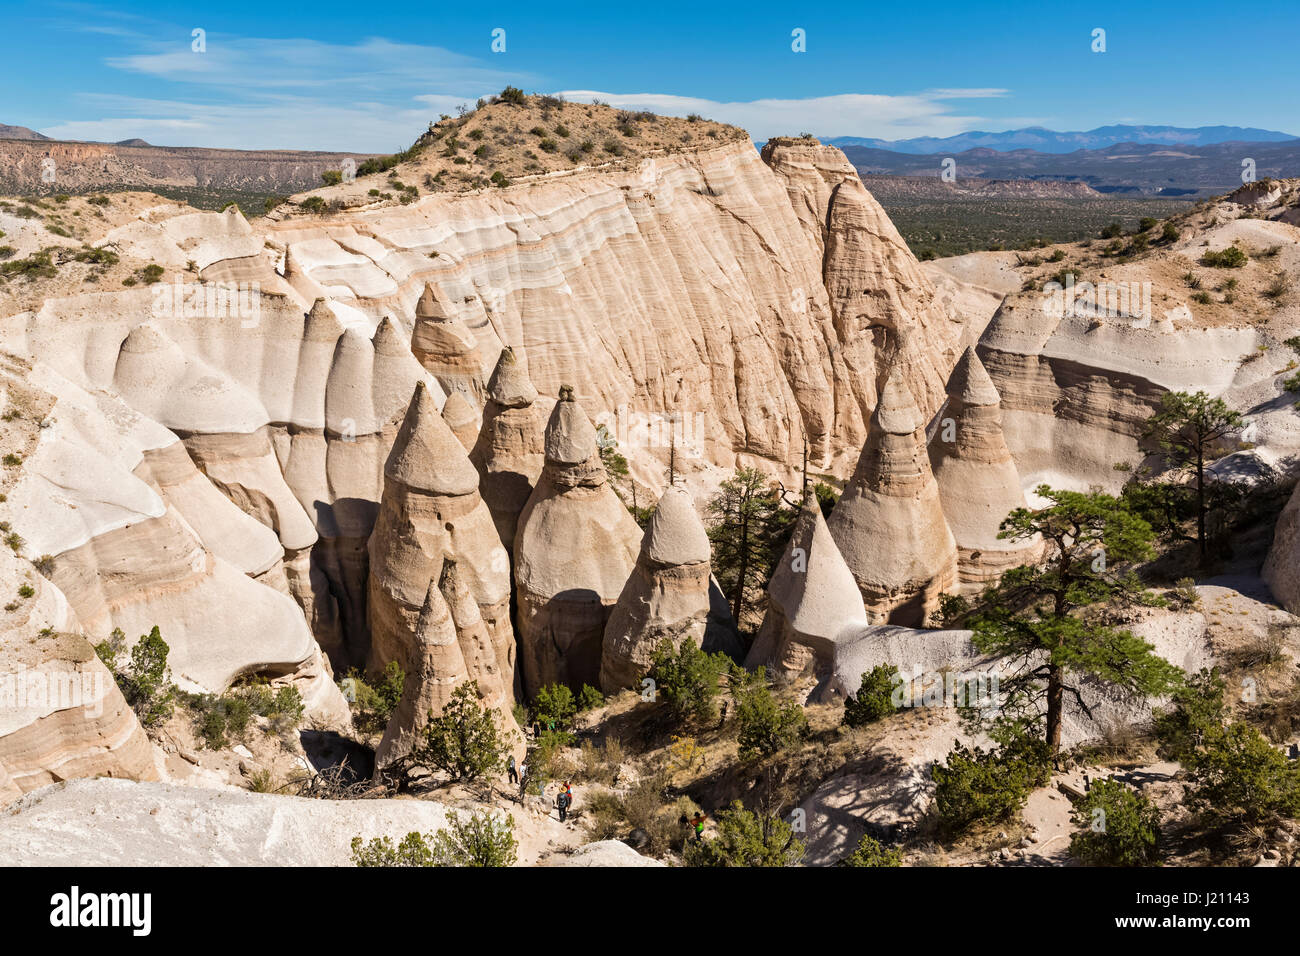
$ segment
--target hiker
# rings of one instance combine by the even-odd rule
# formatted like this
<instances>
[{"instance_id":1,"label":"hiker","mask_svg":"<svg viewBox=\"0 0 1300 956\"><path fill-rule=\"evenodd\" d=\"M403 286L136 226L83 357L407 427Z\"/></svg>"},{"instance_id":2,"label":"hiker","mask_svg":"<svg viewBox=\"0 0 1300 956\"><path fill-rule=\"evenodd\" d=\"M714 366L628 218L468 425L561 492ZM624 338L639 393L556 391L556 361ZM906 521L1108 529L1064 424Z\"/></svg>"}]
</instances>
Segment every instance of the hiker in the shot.
<instances>
[{"instance_id":1,"label":"hiker","mask_svg":"<svg viewBox=\"0 0 1300 956\"><path fill-rule=\"evenodd\" d=\"M704 829L707 818L707 814L700 811L691 818L690 823L694 830L694 842L698 843L702 842Z\"/></svg>"},{"instance_id":2,"label":"hiker","mask_svg":"<svg viewBox=\"0 0 1300 956\"><path fill-rule=\"evenodd\" d=\"M509 784L519 784L519 773L516 767L516 762L514 756L510 755L507 763L508 779Z\"/></svg>"},{"instance_id":3,"label":"hiker","mask_svg":"<svg viewBox=\"0 0 1300 956\"><path fill-rule=\"evenodd\" d=\"M528 765L525 761L520 764L518 774L519 797L521 804L525 796L528 777Z\"/></svg>"},{"instance_id":4,"label":"hiker","mask_svg":"<svg viewBox=\"0 0 1300 956\"><path fill-rule=\"evenodd\" d=\"M570 783L566 781L556 799L556 805L558 809L560 822L565 822L567 813L572 801L572 792Z\"/></svg>"},{"instance_id":5,"label":"hiker","mask_svg":"<svg viewBox=\"0 0 1300 956\"><path fill-rule=\"evenodd\" d=\"M723 700L720 710L720 718L718 728L720 730L725 726L728 710L728 702Z\"/></svg>"}]
</instances>

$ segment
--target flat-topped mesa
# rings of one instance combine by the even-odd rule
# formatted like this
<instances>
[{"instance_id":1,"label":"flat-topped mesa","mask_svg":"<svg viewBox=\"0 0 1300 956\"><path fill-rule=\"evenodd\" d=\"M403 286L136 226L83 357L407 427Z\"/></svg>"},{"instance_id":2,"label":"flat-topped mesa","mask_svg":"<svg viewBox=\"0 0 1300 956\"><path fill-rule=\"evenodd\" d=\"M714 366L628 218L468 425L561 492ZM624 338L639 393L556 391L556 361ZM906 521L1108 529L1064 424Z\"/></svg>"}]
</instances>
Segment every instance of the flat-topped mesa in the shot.
<instances>
[{"instance_id":1,"label":"flat-topped mesa","mask_svg":"<svg viewBox=\"0 0 1300 956\"><path fill-rule=\"evenodd\" d=\"M531 495L543 468L545 422L542 409L536 404L537 393L529 378L524 351L507 347L502 350L488 384L488 395L477 440L471 454L471 460L479 472L481 493L491 512L504 546L512 552L519 515Z\"/></svg>"},{"instance_id":2,"label":"flat-topped mesa","mask_svg":"<svg viewBox=\"0 0 1300 956\"><path fill-rule=\"evenodd\" d=\"M433 374L445 391L465 390L477 404L484 400L486 390L483 381L483 361L476 337L467 325L457 317L454 307L439 287L431 283L426 285L416 305L411 350L423 367Z\"/></svg>"},{"instance_id":3,"label":"flat-topped mesa","mask_svg":"<svg viewBox=\"0 0 1300 956\"><path fill-rule=\"evenodd\" d=\"M687 490L672 486L661 496L642 540L636 565L621 593L607 623L604 634L600 676L602 690L610 693L639 684L658 645L666 638L678 649L687 639L703 647L710 609L710 543Z\"/></svg>"},{"instance_id":4,"label":"flat-topped mesa","mask_svg":"<svg viewBox=\"0 0 1300 956\"><path fill-rule=\"evenodd\" d=\"M425 601L428 582L439 578L445 560L456 560L502 661L508 665L514 638L509 618L509 561L478 491L478 476L465 451L439 413L432 395L422 382L415 391L384 468L385 481L377 518L369 540L368 616L371 641L367 659L370 672L409 657L420 611ZM513 674L505 674L506 686L512 686Z\"/></svg>"},{"instance_id":5,"label":"flat-topped mesa","mask_svg":"<svg viewBox=\"0 0 1300 956\"><path fill-rule=\"evenodd\" d=\"M898 376L890 376L882 390L855 473L826 524L854 577L873 622L920 626L937 606L939 596L957 585L956 544L946 521L927 455L923 420L909 390Z\"/></svg>"},{"instance_id":6,"label":"flat-topped mesa","mask_svg":"<svg viewBox=\"0 0 1300 956\"><path fill-rule=\"evenodd\" d=\"M1041 540L998 540L999 525L1013 509L1026 506L1019 473L1002 434L1000 397L974 348L968 348L954 369L947 386L948 400L928 449L945 516L957 544L959 579L964 590L975 590L995 580L1004 570L1036 561L1042 554Z\"/></svg>"},{"instance_id":7,"label":"flat-topped mesa","mask_svg":"<svg viewBox=\"0 0 1300 956\"><path fill-rule=\"evenodd\" d=\"M559 682L578 689L584 683L599 684L603 639L608 619L634 568L642 537L640 529L610 485L599 455L594 426L566 386L550 416L544 439L545 463L540 479L519 516L514 555L519 638L524 690L530 698L542 686Z\"/></svg>"},{"instance_id":8,"label":"flat-topped mesa","mask_svg":"<svg viewBox=\"0 0 1300 956\"><path fill-rule=\"evenodd\" d=\"M794 679L811 666L820 679L825 678L833 664L836 643L845 636L852 637L867 625L867 615L856 581L828 528L815 494L810 489L806 494L785 552L774 570L768 589L769 601L766 617L745 661L746 668L766 667L781 680Z\"/></svg>"},{"instance_id":9,"label":"flat-topped mesa","mask_svg":"<svg viewBox=\"0 0 1300 956\"><path fill-rule=\"evenodd\" d=\"M480 418L478 410L464 392L457 390L450 393L442 411L442 417L467 452L472 451L478 438L480 426Z\"/></svg>"},{"instance_id":10,"label":"flat-topped mesa","mask_svg":"<svg viewBox=\"0 0 1300 956\"><path fill-rule=\"evenodd\" d=\"M449 702L456 687L470 678L451 611L441 591L437 579L428 581L425 596L409 639L398 659L405 673L401 700L391 716L376 754L376 765L382 767L410 751L430 716L440 714Z\"/></svg>"}]
</instances>

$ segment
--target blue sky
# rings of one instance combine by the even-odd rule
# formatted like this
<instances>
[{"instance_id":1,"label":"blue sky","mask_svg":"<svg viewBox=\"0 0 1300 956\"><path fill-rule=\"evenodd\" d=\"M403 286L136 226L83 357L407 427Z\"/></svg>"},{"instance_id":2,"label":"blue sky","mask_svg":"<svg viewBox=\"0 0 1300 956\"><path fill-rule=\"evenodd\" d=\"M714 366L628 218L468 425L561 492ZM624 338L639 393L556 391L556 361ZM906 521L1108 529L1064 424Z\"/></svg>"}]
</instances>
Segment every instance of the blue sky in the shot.
<instances>
[{"instance_id":1,"label":"blue sky","mask_svg":"<svg viewBox=\"0 0 1300 956\"><path fill-rule=\"evenodd\" d=\"M290 4L279 2L104 4L6 1L0 60L6 95L0 122L30 127L53 137L110 141L138 136L156 144L392 151L407 146L432 118L509 85L673 113L695 112L746 127L757 140L785 132L902 138L1034 125L1073 130L1117 123L1256 126L1300 135L1295 93L1300 87L1300 59L1293 50L1300 14L1296 1L1062 4L1016 3L689 4L667 3L576 5L411 2ZM804 30L806 52L792 51L792 30ZM1106 52L1091 51L1096 28L1105 30ZM491 50L495 29L505 30L505 52ZM204 30L205 51L194 52L194 29Z\"/></svg>"}]
</instances>

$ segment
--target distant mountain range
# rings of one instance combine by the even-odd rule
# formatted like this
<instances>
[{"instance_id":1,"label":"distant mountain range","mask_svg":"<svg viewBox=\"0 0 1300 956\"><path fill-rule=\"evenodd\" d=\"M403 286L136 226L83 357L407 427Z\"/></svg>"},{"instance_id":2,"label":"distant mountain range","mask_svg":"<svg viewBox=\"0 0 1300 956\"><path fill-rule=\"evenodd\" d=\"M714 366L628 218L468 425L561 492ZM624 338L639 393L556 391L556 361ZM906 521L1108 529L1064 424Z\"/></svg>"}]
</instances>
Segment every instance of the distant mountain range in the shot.
<instances>
[{"instance_id":1,"label":"distant mountain range","mask_svg":"<svg viewBox=\"0 0 1300 956\"><path fill-rule=\"evenodd\" d=\"M838 147L855 146L909 154L951 153L980 148L1002 151L1028 149L1044 153L1063 154L1081 150L1097 150L1125 143L1161 145L1207 146L1229 142L1252 142L1271 143L1297 140L1295 136L1277 131L1233 126L1209 126L1190 128L1157 126L1110 125L1087 131L1065 132L1036 127L998 132L974 131L941 138L923 137L894 141L859 137L841 137L823 140Z\"/></svg>"},{"instance_id":2,"label":"distant mountain range","mask_svg":"<svg viewBox=\"0 0 1300 956\"><path fill-rule=\"evenodd\" d=\"M50 138L26 127L0 124L0 140L5 139L37 141L56 142ZM104 145L135 146L151 146L144 140L137 137Z\"/></svg>"},{"instance_id":3,"label":"distant mountain range","mask_svg":"<svg viewBox=\"0 0 1300 956\"><path fill-rule=\"evenodd\" d=\"M1064 154L1026 149L1002 151L984 147L942 154L916 154L851 145L840 147L860 174L940 178L946 160L953 159L957 181L973 179L1082 182L1098 192L1138 197L1194 198L1227 192L1242 184L1243 163L1250 160L1256 178L1300 176L1300 139L1277 142L1230 142L1200 146L1176 146L1126 143L1095 150L1077 150Z\"/></svg>"}]
</instances>

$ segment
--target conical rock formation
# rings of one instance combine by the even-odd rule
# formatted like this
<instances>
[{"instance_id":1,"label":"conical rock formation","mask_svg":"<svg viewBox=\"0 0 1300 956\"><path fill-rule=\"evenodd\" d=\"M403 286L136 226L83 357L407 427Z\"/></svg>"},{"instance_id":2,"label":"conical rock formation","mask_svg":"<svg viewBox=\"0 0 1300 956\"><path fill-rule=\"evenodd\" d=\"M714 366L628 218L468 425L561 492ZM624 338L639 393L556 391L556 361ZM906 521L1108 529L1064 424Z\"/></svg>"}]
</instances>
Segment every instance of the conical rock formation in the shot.
<instances>
[{"instance_id":1,"label":"conical rock formation","mask_svg":"<svg viewBox=\"0 0 1300 956\"><path fill-rule=\"evenodd\" d=\"M600 459L593 425L568 388L562 390L545 431L545 466L537 485L521 513L515 543L515 580L524 689L530 697L542 686L557 682L579 687L584 683L598 685L606 623L635 565L642 533L612 488Z\"/></svg>"},{"instance_id":2,"label":"conical rock formation","mask_svg":"<svg viewBox=\"0 0 1300 956\"><path fill-rule=\"evenodd\" d=\"M876 622L920 626L937 606L939 595L956 585L956 544L945 519L926 451L924 424L910 392L897 375L887 379L870 423L870 431L852 480L826 523L859 587L867 610Z\"/></svg>"},{"instance_id":3,"label":"conical rock formation","mask_svg":"<svg viewBox=\"0 0 1300 956\"><path fill-rule=\"evenodd\" d=\"M391 717L376 755L377 765L383 766L409 752L432 714L439 714L449 701L456 687L470 678L451 612L436 580L430 580L414 629L400 659L405 675L401 700Z\"/></svg>"},{"instance_id":4,"label":"conical rock formation","mask_svg":"<svg viewBox=\"0 0 1300 956\"><path fill-rule=\"evenodd\" d=\"M643 538L636 565L605 627L600 674L601 687L607 694L637 684L647 669L656 648L665 637L679 648L687 639L702 647L710 610L710 543L688 492L673 486L662 494Z\"/></svg>"},{"instance_id":5,"label":"conical rock formation","mask_svg":"<svg viewBox=\"0 0 1300 956\"><path fill-rule=\"evenodd\" d=\"M439 288L432 284L427 284L416 305L411 351L424 367L431 372L448 394L457 390L464 390L478 403L482 402L485 394L482 357L475 335L456 315L452 304Z\"/></svg>"},{"instance_id":6,"label":"conical rock formation","mask_svg":"<svg viewBox=\"0 0 1300 956\"><path fill-rule=\"evenodd\" d=\"M545 421L542 410L537 404L537 392L530 381L524 352L506 347L502 351L488 385L488 396L477 441L471 454L471 459L480 473L482 495L491 512L504 546L512 551L520 513L531 495L543 468Z\"/></svg>"},{"instance_id":7,"label":"conical rock formation","mask_svg":"<svg viewBox=\"0 0 1300 956\"><path fill-rule=\"evenodd\" d=\"M439 580L446 560L455 560L490 635L501 676L483 675L485 684L513 685L513 634L509 619L509 562L487 510L477 491L478 477L465 452L439 414L432 395L421 382L416 389L385 466L385 483L378 517L369 541L370 572L368 608L371 638L369 670L379 670L392 660L411 660L421 612L427 602L429 582ZM469 676L477 680L481 675L471 668Z\"/></svg>"},{"instance_id":8,"label":"conical rock formation","mask_svg":"<svg viewBox=\"0 0 1300 956\"><path fill-rule=\"evenodd\" d=\"M762 626L744 664L751 669L764 666L783 679L796 677L812 664L820 677L824 677L833 663L835 645L842 637L856 635L867 623L867 615L856 581L827 526L815 493L807 492L787 548L774 571L769 587L769 606Z\"/></svg>"},{"instance_id":9,"label":"conical rock formation","mask_svg":"<svg viewBox=\"0 0 1300 956\"><path fill-rule=\"evenodd\" d=\"M477 440L480 426L479 412L462 391L457 390L450 393L442 411L443 419L467 452L472 451Z\"/></svg>"},{"instance_id":10,"label":"conical rock formation","mask_svg":"<svg viewBox=\"0 0 1300 956\"><path fill-rule=\"evenodd\" d=\"M929 446L929 456L946 519L957 545L960 584L972 590L993 581L1006 569L1037 560L1042 550L1041 541L998 540L999 524L1013 509L1026 506L1019 474L1002 434L1000 396L974 349L969 347L954 369L947 386L948 401Z\"/></svg>"}]
</instances>

